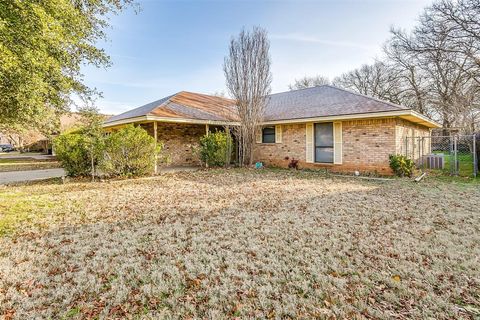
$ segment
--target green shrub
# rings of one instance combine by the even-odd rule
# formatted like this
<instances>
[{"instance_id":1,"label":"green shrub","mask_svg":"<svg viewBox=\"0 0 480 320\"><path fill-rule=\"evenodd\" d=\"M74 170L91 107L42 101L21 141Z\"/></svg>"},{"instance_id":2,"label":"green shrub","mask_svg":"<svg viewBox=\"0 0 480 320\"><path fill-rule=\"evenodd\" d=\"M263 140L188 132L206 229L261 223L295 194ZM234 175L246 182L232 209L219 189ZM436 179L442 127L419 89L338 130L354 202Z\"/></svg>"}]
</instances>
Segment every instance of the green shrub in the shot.
<instances>
[{"instance_id":1,"label":"green shrub","mask_svg":"<svg viewBox=\"0 0 480 320\"><path fill-rule=\"evenodd\" d=\"M102 171L109 176L120 176L124 177L139 176L153 173L155 164L155 160L161 150L161 144L155 143L155 139L140 127L136 127L132 125L128 125L121 129L112 133L106 138L105 145L104 160L102 164Z\"/></svg>"},{"instance_id":2,"label":"green shrub","mask_svg":"<svg viewBox=\"0 0 480 320\"><path fill-rule=\"evenodd\" d=\"M232 141L231 137L228 133L224 132L215 132L213 133L209 133L200 138L200 144L199 153L201 161L208 166L223 166L229 163L230 161L232 149Z\"/></svg>"},{"instance_id":3,"label":"green shrub","mask_svg":"<svg viewBox=\"0 0 480 320\"><path fill-rule=\"evenodd\" d=\"M389 158L390 163L390 167L394 172L397 176L402 177L406 177L404 176L410 177L413 175L413 171L415 166L414 161L410 159L403 155L390 155Z\"/></svg>"},{"instance_id":4,"label":"green shrub","mask_svg":"<svg viewBox=\"0 0 480 320\"><path fill-rule=\"evenodd\" d=\"M91 163L88 151L86 147L85 136L79 133L67 133L61 135L54 139L54 148L56 156L69 176L85 176L90 174L91 167Z\"/></svg>"}]
</instances>

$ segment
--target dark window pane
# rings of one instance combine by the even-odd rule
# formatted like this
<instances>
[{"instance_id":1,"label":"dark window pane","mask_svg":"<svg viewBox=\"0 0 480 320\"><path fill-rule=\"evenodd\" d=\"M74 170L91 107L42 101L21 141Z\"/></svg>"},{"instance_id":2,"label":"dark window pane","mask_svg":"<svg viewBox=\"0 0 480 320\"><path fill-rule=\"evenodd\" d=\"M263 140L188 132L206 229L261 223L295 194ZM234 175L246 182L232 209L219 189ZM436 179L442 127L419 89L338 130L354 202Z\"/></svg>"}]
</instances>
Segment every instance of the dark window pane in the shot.
<instances>
[{"instance_id":1,"label":"dark window pane","mask_svg":"<svg viewBox=\"0 0 480 320\"><path fill-rule=\"evenodd\" d=\"M315 124L315 146L322 147L333 147L333 123L317 123L319 124Z\"/></svg>"},{"instance_id":2,"label":"dark window pane","mask_svg":"<svg viewBox=\"0 0 480 320\"><path fill-rule=\"evenodd\" d=\"M333 152L333 148L327 147L316 147L315 151L315 160L316 162L325 163L333 163L333 157L334 153Z\"/></svg>"},{"instance_id":3,"label":"dark window pane","mask_svg":"<svg viewBox=\"0 0 480 320\"><path fill-rule=\"evenodd\" d=\"M333 147L334 143L333 138L333 123L319 123L315 125L315 162L328 163L333 163L334 151Z\"/></svg>"},{"instance_id":4,"label":"dark window pane","mask_svg":"<svg viewBox=\"0 0 480 320\"><path fill-rule=\"evenodd\" d=\"M266 127L262 129L262 143L275 143L275 127Z\"/></svg>"}]
</instances>

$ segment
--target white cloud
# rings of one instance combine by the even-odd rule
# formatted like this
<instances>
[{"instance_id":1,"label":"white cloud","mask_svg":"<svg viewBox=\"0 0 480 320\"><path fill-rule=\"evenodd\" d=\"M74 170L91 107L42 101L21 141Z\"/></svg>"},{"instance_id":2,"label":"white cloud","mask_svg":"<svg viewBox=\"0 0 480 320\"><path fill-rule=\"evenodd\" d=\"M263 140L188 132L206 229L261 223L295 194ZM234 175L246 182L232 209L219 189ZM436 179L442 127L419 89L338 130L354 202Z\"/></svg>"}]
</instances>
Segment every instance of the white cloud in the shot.
<instances>
[{"instance_id":1,"label":"white cloud","mask_svg":"<svg viewBox=\"0 0 480 320\"><path fill-rule=\"evenodd\" d=\"M297 33L288 33L286 34L273 34L269 36L273 40L280 40L295 41L299 42L314 43L329 46L346 47L360 49L370 51L378 51L378 46L369 45L358 43L346 41L328 40L319 38L314 36Z\"/></svg>"}]
</instances>

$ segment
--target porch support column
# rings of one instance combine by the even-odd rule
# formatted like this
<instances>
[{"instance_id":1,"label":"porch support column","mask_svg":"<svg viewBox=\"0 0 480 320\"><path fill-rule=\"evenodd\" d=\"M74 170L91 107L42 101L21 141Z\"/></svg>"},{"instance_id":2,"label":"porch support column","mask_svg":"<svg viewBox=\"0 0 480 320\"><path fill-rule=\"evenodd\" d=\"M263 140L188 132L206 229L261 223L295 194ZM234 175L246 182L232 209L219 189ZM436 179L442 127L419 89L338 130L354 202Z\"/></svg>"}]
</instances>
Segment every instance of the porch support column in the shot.
<instances>
[{"instance_id":1,"label":"porch support column","mask_svg":"<svg viewBox=\"0 0 480 320\"><path fill-rule=\"evenodd\" d=\"M209 125L207 124L205 126L207 136L209 133Z\"/></svg>"},{"instance_id":2,"label":"porch support column","mask_svg":"<svg viewBox=\"0 0 480 320\"><path fill-rule=\"evenodd\" d=\"M154 128L154 132L155 144L155 150L157 147L157 138L158 140L157 131L157 123L155 120L153 124ZM158 172L158 156L156 152L155 155L155 159L154 174L157 174Z\"/></svg>"}]
</instances>

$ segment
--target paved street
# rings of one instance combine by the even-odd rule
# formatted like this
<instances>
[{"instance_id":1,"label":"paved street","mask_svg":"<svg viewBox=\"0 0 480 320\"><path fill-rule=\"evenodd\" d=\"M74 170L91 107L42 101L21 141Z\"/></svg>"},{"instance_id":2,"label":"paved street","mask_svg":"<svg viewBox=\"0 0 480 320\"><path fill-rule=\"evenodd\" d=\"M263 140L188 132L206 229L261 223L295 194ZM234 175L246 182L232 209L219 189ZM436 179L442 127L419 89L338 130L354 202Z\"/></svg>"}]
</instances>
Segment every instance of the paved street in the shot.
<instances>
[{"instance_id":1,"label":"paved street","mask_svg":"<svg viewBox=\"0 0 480 320\"><path fill-rule=\"evenodd\" d=\"M52 169L34 170L24 171L0 172L0 184L6 184L16 182L26 182L30 181L48 179L50 178L61 177L65 175L64 169L60 168L54 168Z\"/></svg>"}]
</instances>

